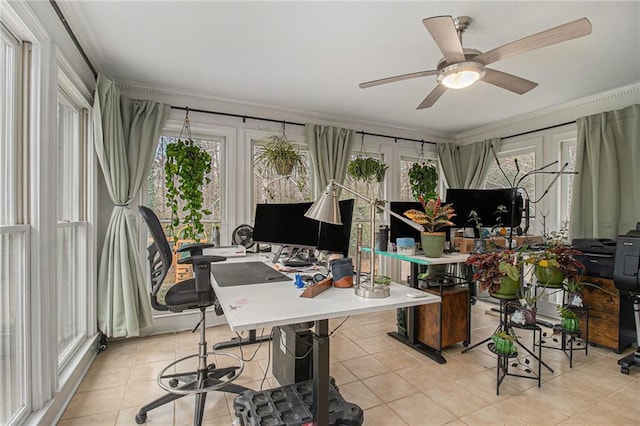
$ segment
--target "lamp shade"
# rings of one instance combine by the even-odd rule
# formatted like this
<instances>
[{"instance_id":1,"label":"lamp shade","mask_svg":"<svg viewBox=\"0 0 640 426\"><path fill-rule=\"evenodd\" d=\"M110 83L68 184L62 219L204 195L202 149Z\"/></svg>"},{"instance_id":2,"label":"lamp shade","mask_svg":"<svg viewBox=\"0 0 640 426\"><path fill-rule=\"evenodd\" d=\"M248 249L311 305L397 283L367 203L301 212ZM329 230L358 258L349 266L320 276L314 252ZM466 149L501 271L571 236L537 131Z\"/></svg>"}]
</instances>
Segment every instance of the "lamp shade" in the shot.
<instances>
[{"instance_id":1,"label":"lamp shade","mask_svg":"<svg viewBox=\"0 0 640 426\"><path fill-rule=\"evenodd\" d=\"M333 185L329 184L320 197L309 209L304 216L318 221L333 224L340 225L342 224L339 207L338 198Z\"/></svg>"}]
</instances>

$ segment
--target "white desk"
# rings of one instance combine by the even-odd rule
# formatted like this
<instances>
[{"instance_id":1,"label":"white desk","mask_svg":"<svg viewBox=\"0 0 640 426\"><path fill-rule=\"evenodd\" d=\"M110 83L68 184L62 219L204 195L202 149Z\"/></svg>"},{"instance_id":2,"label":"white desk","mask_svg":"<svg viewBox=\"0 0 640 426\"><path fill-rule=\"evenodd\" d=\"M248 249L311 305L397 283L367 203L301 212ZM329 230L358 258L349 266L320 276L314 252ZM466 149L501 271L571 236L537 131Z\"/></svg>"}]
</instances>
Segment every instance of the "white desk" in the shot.
<instances>
[{"instance_id":1,"label":"white desk","mask_svg":"<svg viewBox=\"0 0 640 426\"><path fill-rule=\"evenodd\" d=\"M379 299L370 299L357 297L352 289L331 288L313 298L300 298L302 290L295 287L293 281L224 287L219 286L213 274L212 284L222 307L229 325L233 331L248 330L311 321L315 321L313 356L314 374L314 418L319 426L328 424L329 352L329 340L328 319L345 316L440 302L440 297L430 294L422 298L410 298L406 295L410 288L396 283L391 283L391 297Z\"/></svg>"}]
</instances>

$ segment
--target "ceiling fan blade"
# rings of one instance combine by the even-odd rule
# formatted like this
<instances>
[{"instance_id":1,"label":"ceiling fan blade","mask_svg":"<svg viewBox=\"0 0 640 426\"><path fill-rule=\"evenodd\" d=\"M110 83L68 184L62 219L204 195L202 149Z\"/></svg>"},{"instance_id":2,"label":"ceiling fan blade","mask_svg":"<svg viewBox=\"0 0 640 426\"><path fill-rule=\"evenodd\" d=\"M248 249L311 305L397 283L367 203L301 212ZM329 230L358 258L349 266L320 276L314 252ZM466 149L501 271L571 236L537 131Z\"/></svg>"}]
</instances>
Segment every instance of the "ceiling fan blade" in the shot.
<instances>
[{"instance_id":1,"label":"ceiling fan blade","mask_svg":"<svg viewBox=\"0 0 640 426\"><path fill-rule=\"evenodd\" d=\"M376 86L395 82L410 79L433 75L435 75L439 72L436 70L430 70L424 71L411 73L380 79L362 83L359 84L359 87L363 89Z\"/></svg>"},{"instance_id":2,"label":"ceiling fan blade","mask_svg":"<svg viewBox=\"0 0 640 426\"><path fill-rule=\"evenodd\" d=\"M584 36L590 34L592 29L590 21L586 18L580 18L580 19L540 32L491 50L477 56L474 60L481 62L486 65L490 64L510 56L545 47Z\"/></svg>"},{"instance_id":3,"label":"ceiling fan blade","mask_svg":"<svg viewBox=\"0 0 640 426\"><path fill-rule=\"evenodd\" d=\"M453 18L450 16L438 16L423 19L423 24L429 32L442 53L447 62L451 64L465 61L464 51L456 30Z\"/></svg>"},{"instance_id":4,"label":"ceiling fan blade","mask_svg":"<svg viewBox=\"0 0 640 426\"><path fill-rule=\"evenodd\" d=\"M416 109L420 110L421 109L425 109L430 107L434 105L437 100L442 96L447 89L444 85L438 84L427 96L420 104Z\"/></svg>"},{"instance_id":5,"label":"ceiling fan blade","mask_svg":"<svg viewBox=\"0 0 640 426\"><path fill-rule=\"evenodd\" d=\"M485 75L482 79L483 82L491 84L513 92L521 95L531 90L536 87L538 83L510 74L487 68L485 70Z\"/></svg>"}]
</instances>

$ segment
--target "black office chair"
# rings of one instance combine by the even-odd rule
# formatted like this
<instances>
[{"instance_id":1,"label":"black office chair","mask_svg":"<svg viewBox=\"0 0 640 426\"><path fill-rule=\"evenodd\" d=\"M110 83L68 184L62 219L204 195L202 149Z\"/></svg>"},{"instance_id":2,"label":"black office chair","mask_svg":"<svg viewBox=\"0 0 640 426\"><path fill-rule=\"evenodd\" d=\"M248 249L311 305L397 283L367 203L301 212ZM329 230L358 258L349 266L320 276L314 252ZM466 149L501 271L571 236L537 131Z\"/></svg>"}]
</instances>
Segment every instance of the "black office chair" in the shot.
<instances>
[{"instance_id":1,"label":"black office chair","mask_svg":"<svg viewBox=\"0 0 640 426\"><path fill-rule=\"evenodd\" d=\"M196 394L196 400L194 416L194 425L202 425L203 415L207 392L214 391L230 392L238 394L249 389L232 383L242 372L244 364L241 358L233 354L215 351L208 352L205 337L205 310L212 305L217 315L222 315L223 312L210 282L211 263L227 260L219 256L202 255L202 249L214 246L210 244L192 244L181 247L177 252L184 253L188 252L189 256L178 260L178 264L191 264L195 272L195 277L174 284L166 293L164 305L158 301L158 294L172 262L172 251L158 218L152 210L144 206L139 206L139 211L147 225L153 240L152 244L147 248L149 265L151 276L151 303L154 309L163 311L180 312L191 309L200 309L200 320L193 331L200 327L200 337L198 353L180 359L170 364L161 371L158 377L158 384L169 393L151 402L140 409L135 418L137 424L146 423L147 412L175 400L187 395ZM207 364L207 356L212 354L232 357L238 362L238 366L216 368L215 364ZM166 374L166 372L184 361L198 357L198 367L196 371Z\"/></svg>"}]
</instances>

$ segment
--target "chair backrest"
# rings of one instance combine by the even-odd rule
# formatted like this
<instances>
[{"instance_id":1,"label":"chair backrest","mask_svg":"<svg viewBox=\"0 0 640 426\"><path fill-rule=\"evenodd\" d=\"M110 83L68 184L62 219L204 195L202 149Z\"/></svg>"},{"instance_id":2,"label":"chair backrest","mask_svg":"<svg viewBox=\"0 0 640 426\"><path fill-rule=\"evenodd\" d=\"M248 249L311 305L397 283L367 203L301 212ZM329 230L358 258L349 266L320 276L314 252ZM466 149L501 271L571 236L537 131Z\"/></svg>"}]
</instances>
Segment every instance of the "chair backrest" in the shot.
<instances>
[{"instance_id":1,"label":"chair backrest","mask_svg":"<svg viewBox=\"0 0 640 426\"><path fill-rule=\"evenodd\" d=\"M151 301L155 310L169 310L166 306L157 302L157 294L172 264L172 250L169 244L161 224L156 214L149 208L145 206L139 206L138 208L141 215L147 226L154 242L147 247L149 265L151 276Z\"/></svg>"}]
</instances>

